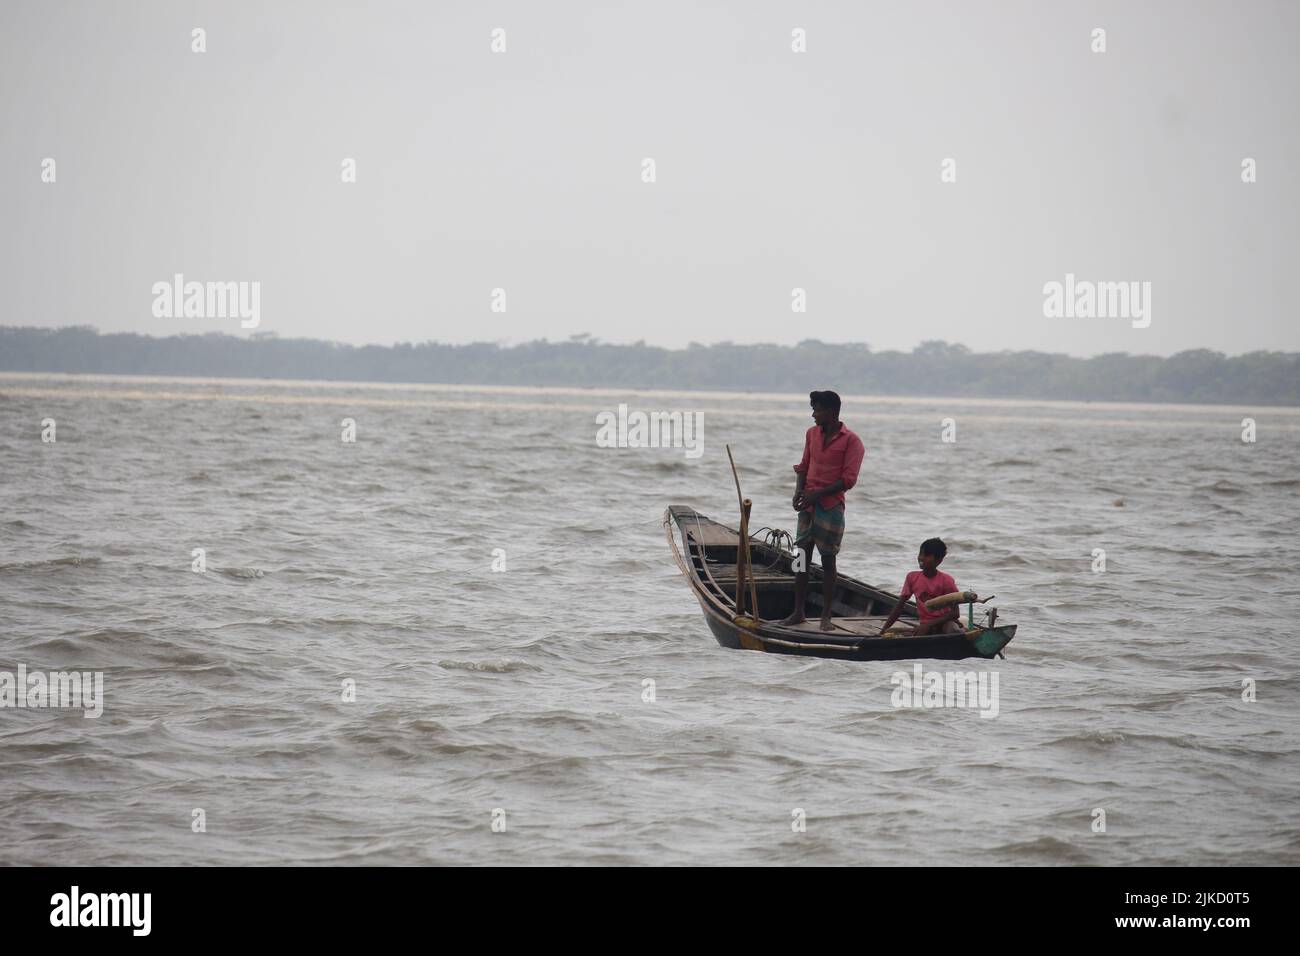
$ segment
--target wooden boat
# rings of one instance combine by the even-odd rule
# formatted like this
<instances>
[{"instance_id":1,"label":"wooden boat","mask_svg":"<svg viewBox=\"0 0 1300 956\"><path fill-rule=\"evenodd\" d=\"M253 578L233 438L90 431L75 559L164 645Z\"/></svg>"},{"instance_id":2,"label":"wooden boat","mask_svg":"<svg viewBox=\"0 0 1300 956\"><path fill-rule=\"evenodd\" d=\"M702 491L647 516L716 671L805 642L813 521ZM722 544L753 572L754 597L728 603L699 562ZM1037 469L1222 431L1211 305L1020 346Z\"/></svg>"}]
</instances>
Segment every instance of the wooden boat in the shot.
<instances>
[{"instance_id":1,"label":"wooden boat","mask_svg":"<svg viewBox=\"0 0 1300 956\"><path fill-rule=\"evenodd\" d=\"M899 598L839 573L832 606L834 632L819 630L822 607L821 570L815 563L810 567L806 605L807 621L793 628L777 624L793 610L794 582L791 553L774 539L750 538L750 577L757 597L758 619L737 612L737 561L742 558L739 533L714 521L687 506L673 505L665 512L664 525L673 553L704 613L708 624L720 646L778 653L855 660L885 660L991 658L999 655L1015 634L1017 625L976 625L963 634L881 637L878 632ZM898 622L907 627L919 622L914 602L908 602Z\"/></svg>"}]
</instances>

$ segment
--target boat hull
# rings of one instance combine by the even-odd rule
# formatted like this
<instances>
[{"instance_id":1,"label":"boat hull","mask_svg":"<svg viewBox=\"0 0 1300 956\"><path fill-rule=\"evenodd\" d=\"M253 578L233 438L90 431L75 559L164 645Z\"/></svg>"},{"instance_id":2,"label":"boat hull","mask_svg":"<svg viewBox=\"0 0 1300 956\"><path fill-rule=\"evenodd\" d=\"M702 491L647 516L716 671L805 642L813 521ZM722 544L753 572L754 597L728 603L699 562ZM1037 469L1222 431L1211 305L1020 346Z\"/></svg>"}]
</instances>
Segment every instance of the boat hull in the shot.
<instances>
[{"instance_id":1,"label":"boat hull","mask_svg":"<svg viewBox=\"0 0 1300 956\"><path fill-rule=\"evenodd\" d=\"M972 640L963 635L936 635L917 638L891 638L865 639L841 646L817 640L790 640L788 635L764 634L761 627L755 631L717 617L706 612L706 619L710 630L720 646L731 649L757 650L770 653L860 661L910 660L924 659L955 660L974 658L989 659L998 656L997 652L985 654L976 649ZM999 642L999 651L1014 638L1018 625L1002 625L982 632L992 634L994 640Z\"/></svg>"},{"instance_id":2,"label":"boat hull","mask_svg":"<svg viewBox=\"0 0 1300 956\"><path fill-rule=\"evenodd\" d=\"M821 632L814 623L798 628L785 627L774 621L754 622L747 617L737 620L734 602L727 597L727 591L709 569L709 548L727 550L726 529L698 515L691 509L673 505L664 518L674 552L715 639L724 648L762 651L768 653L860 661L933 659L948 660L997 657L1016 634L1016 624L976 628L967 633L885 638L873 633L850 634L842 625L832 633ZM859 602L867 609L896 601L896 597L881 592L851 578L840 575L842 586L848 590L844 600ZM782 589L786 583L779 569L773 574L773 564L760 587L760 612L764 607L763 587ZM915 609L910 605L901 622L915 624ZM689 560L677 549L673 531L679 535ZM767 546L751 540L751 547L761 551ZM769 560L780 553L767 548ZM867 618L844 618L857 622Z\"/></svg>"}]
</instances>

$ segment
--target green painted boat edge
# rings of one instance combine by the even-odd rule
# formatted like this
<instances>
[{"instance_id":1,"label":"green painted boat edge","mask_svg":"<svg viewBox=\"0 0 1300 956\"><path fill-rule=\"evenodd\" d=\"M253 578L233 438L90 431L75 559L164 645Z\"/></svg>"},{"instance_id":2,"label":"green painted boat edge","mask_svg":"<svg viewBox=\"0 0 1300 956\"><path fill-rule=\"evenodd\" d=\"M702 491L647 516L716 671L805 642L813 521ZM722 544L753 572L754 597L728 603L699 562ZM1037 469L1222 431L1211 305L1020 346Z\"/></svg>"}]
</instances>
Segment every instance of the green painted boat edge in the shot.
<instances>
[{"instance_id":1,"label":"green painted boat edge","mask_svg":"<svg viewBox=\"0 0 1300 956\"><path fill-rule=\"evenodd\" d=\"M994 658L1014 637L1018 625L1006 625L986 629L972 639L972 645L981 657Z\"/></svg>"}]
</instances>

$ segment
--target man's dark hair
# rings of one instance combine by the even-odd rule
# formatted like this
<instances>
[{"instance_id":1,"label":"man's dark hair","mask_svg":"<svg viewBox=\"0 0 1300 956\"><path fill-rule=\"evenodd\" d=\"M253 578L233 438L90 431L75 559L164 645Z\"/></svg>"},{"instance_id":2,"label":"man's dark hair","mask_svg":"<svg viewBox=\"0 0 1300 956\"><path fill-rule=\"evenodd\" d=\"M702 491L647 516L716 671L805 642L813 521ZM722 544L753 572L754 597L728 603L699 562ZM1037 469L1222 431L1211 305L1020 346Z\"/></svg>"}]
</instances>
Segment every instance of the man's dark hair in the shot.
<instances>
[{"instance_id":1,"label":"man's dark hair","mask_svg":"<svg viewBox=\"0 0 1300 956\"><path fill-rule=\"evenodd\" d=\"M924 541L920 546L919 553L933 556L938 561L942 561L946 555L947 548L944 542L938 538L932 538Z\"/></svg>"},{"instance_id":2,"label":"man's dark hair","mask_svg":"<svg viewBox=\"0 0 1300 956\"><path fill-rule=\"evenodd\" d=\"M821 406L829 410L838 416L841 406L841 398L836 392L830 390L814 391L810 392L810 406Z\"/></svg>"}]
</instances>

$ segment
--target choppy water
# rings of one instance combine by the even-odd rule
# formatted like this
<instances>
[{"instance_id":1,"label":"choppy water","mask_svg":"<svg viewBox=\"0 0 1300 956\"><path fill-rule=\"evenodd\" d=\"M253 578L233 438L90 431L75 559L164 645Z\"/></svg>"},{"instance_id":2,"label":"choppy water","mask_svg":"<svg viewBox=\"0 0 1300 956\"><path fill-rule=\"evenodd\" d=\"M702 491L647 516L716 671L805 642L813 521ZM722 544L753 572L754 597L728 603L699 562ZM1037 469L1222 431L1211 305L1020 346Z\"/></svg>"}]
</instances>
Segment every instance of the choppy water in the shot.
<instances>
[{"instance_id":1,"label":"choppy water","mask_svg":"<svg viewBox=\"0 0 1300 956\"><path fill-rule=\"evenodd\" d=\"M731 520L736 503L722 443L732 442L758 525L793 526L788 500L807 413L797 397L0 376L0 668L103 670L106 702L98 720L67 710L0 709L0 863L683 863L1192 864L1300 862L1300 627L1300 415L1294 410L883 400L849 402L842 415L869 448L860 485L850 495L842 570L896 589L925 536L944 535L958 584L997 594L1003 620L1021 624L1005 662L927 663L930 669L997 670L1001 701L996 719L968 709L895 709L890 678L901 665L798 659L719 649L673 564L659 519L670 502ZM595 414L623 401L637 409L705 412L705 451L597 448ZM1241 418L1257 419L1258 441L1241 442ZM357 442L341 442L341 418L357 420ZM957 442L939 441L943 417L956 419ZM55 419L57 442L41 442L42 418ZM192 571L192 549L206 549L207 573ZM206 833L191 832L193 809L206 811ZM1106 573L1093 573L1093 549L1106 550ZM1106 833L1093 833L1094 808L1106 810ZM794 809L806 811L806 833L791 829ZM492 832L493 809L505 811L506 832ZM1243 679L1255 681L1256 701L1242 700ZM350 678L357 701L340 700Z\"/></svg>"}]
</instances>

